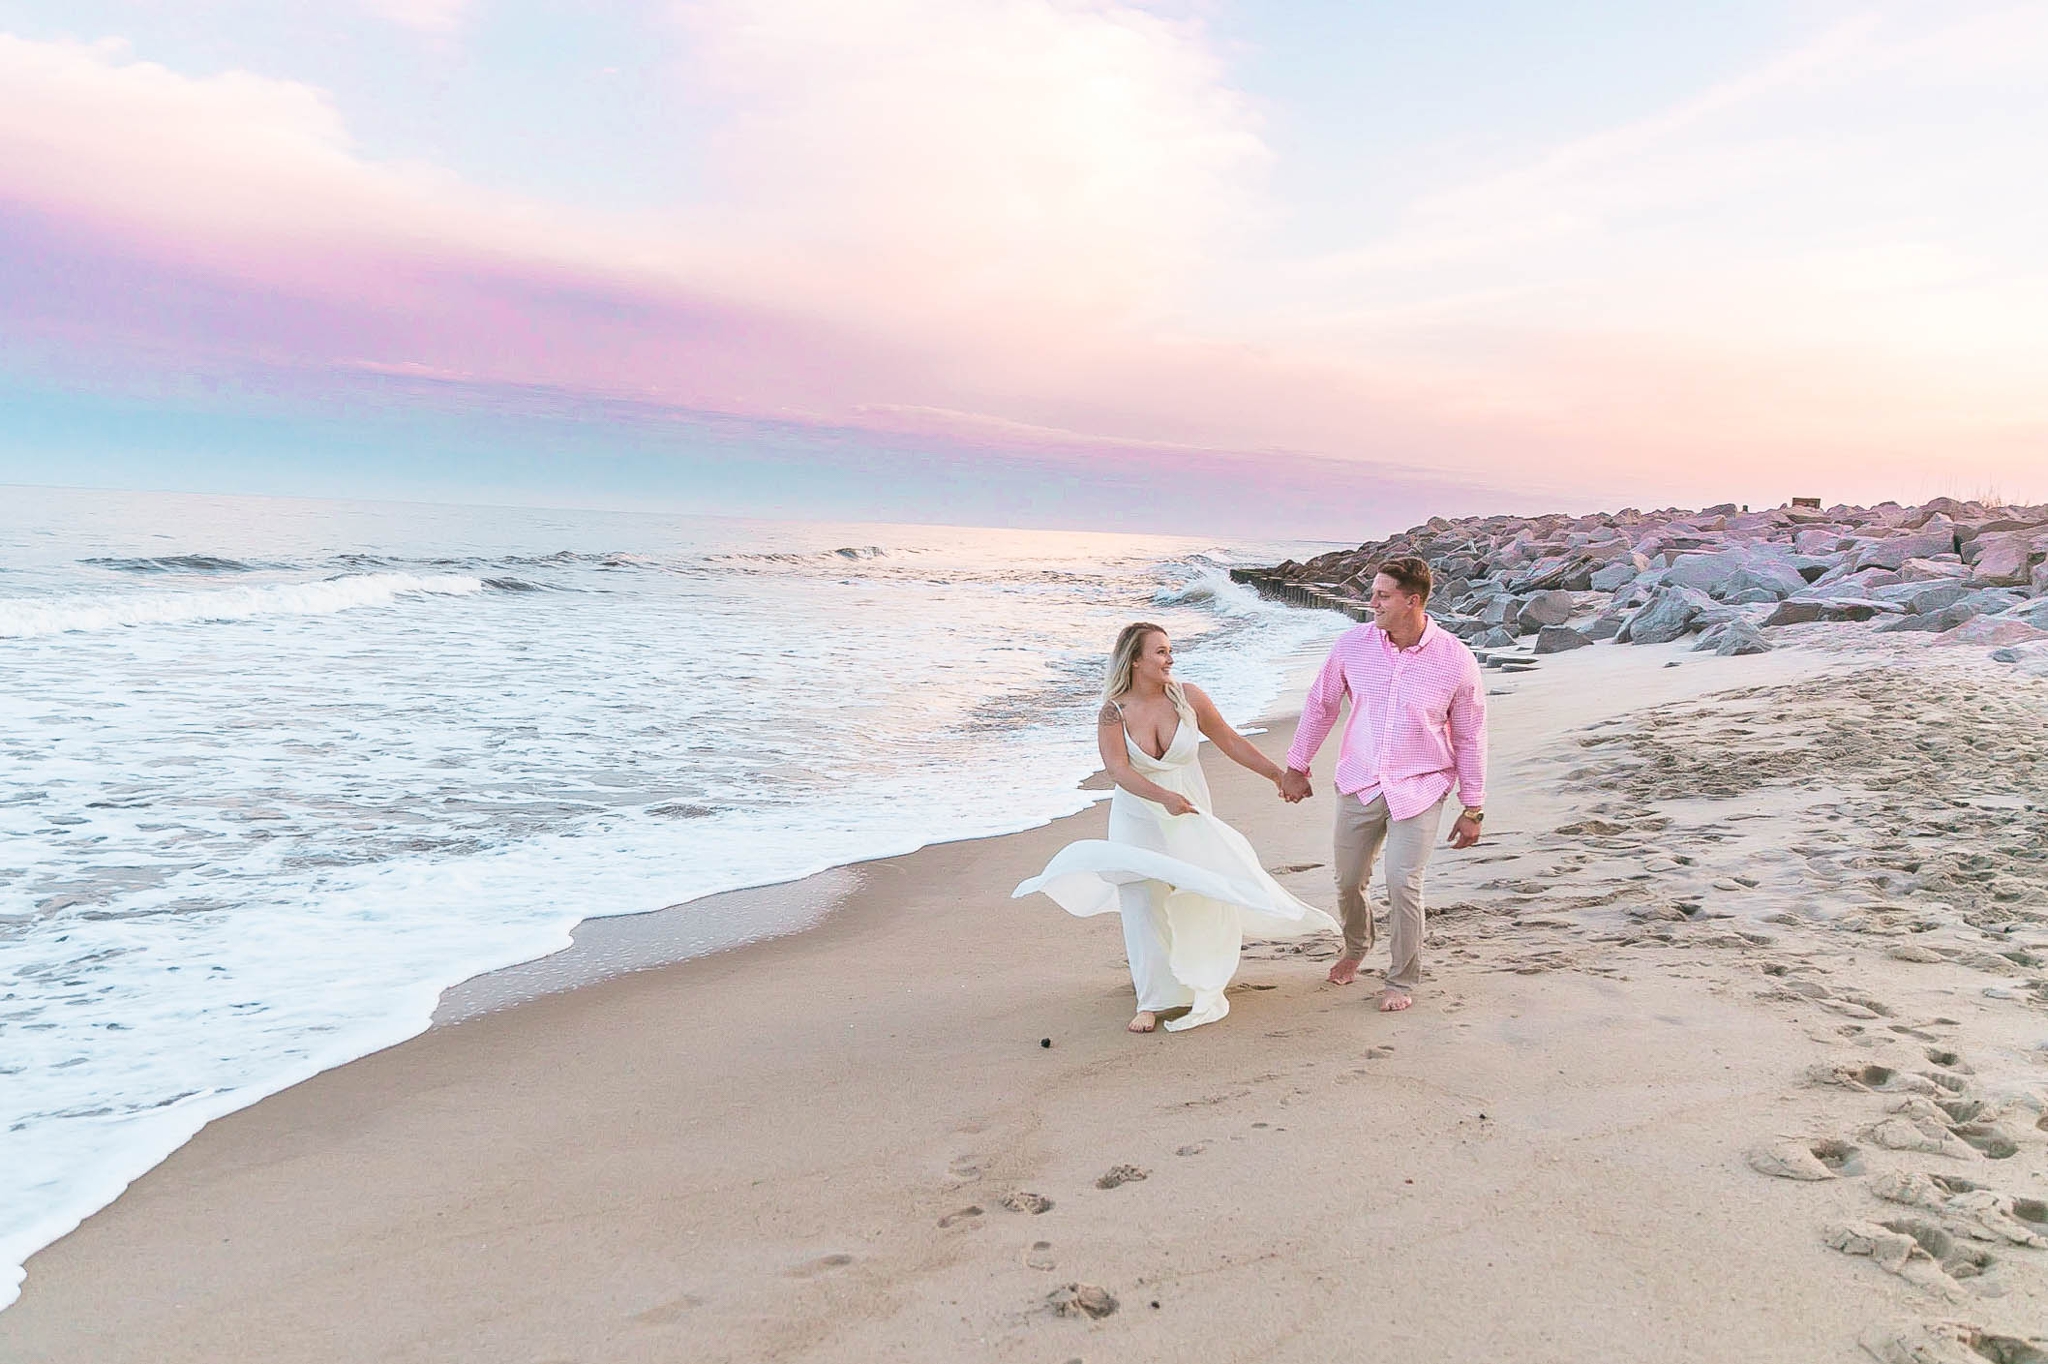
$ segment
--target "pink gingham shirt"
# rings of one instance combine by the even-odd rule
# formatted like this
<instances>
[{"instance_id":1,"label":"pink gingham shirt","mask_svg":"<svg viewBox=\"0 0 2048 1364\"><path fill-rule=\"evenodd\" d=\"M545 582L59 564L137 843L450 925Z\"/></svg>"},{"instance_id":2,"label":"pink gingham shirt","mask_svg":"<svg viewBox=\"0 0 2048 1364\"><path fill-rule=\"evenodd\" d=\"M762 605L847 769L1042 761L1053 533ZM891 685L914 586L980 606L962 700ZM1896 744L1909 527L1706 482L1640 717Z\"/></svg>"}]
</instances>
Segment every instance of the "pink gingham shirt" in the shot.
<instances>
[{"instance_id":1,"label":"pink gingham shirt","mask_svg":"<svg viewBox=\"0 0 2048 1364\"><path fill-rule=\"evenodd\" d=\"M1352 715L1342 738L1335 774L1338 791L1370 801L1374 794L1384 794L1393 819L1408 819L1429 809L1456 787L1464 808L1483 806L1486 771L1485 690L1478 661L1461 640L1430 621L1413 649L1400 650L1378 626L1364 623L1339 637L1306 697L1287 760L1288 767L1305 772L1336 721L1343 696L1351 697Z\"/></svg>"}]
</instances>

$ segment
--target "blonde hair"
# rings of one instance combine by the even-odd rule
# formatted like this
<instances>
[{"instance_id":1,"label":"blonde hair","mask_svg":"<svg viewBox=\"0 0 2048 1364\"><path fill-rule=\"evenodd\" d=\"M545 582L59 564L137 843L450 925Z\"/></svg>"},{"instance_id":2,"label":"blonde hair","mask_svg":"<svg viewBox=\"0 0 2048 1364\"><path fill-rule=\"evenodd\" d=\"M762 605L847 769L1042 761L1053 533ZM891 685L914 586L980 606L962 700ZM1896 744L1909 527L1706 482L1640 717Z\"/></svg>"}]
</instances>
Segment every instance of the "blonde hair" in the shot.
<instances>
[{"instance_id":1,"label":"blonde hair","mask_svg":"<svg viewBox=\"0 0 2048 1364\"><path fill-rule=\"evenodd\" d=\"M1135 661L1151 634L1166 634L1164 627L1150 622L1141 621L1129 624L1119 632L1106 669L1103 696L1105 702L1113 702L1132 688ZM1185 711L1187 706L1180 683L1169 678L1164 689L1176 711Z\"/></svg>"}]
</instances>

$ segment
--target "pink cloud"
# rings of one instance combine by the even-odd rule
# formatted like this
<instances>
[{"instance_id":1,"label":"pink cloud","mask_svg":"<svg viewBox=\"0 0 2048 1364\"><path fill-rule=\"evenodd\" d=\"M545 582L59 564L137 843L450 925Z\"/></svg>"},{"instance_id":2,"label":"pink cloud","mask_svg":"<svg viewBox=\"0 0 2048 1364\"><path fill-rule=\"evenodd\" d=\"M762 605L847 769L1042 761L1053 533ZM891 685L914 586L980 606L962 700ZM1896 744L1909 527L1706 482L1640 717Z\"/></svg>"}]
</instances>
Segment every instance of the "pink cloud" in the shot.
<instances>
[{"instance_id":1,"label":"pink cloud","mask_svg":"<svg viewBox=\"0 0 2048 1364\"><path fill-rule=\"evenodd\" d=\"M955 407L968 395L999 400L1015 379L1057 379L1039 357L1062 340L1160 308L1198 257L1232 173L1259 151L1193 32L1137 10L994 3L903 5L891 24L832 5L692 5L684 17L736 110L720 146L732 202L686 214L614 220L480 191L425 165L377 163L360 156L331 101L309 87L238 72L196 79L132 58L118 45L40 44L0 35L0 191L21 208L12 235L17 268L43 279L42 326L72 328L81 312L126 335L292 363L416 366L488 380L579 385L724 410L854 421L868 404ZM80 304L112 260L134 292ZM160 272L165 288L142 286L138 271ZM862 61L834 60L851 43Z\"/></svg>"},{"instance_id":2,"label":"pink cloud","mask_svg":"<svg viewBox=\"0 0 2048 1364\"><path fill-rule=\"evenodd\" d=\"M1608 221L1648 221L1674 203L1814 176L1816 148L1777 138L1762 155L1716 130L1767 105L1898 65L1897 50L1852 27L1654 115L1417 204L1403 229L1314 262L1260 261L1246 255L1274 213L1260 189L1268 149L1198 24L1127 5L1013 0L687 0L672 10L691 57L685 76L719 112L713 193L660 214L607 215L480 190L432 166L369 159L320 91L243 72L192 78L134 58L119 46L0 41L0 266L11 278L10 334L88 358L117 348L164 365L270 368L312 385L331 372L432 376L480 395L519 384L669 406L1183 467L1217 451L1310 468L1309 456L1424 470L1562 501L1778 495L1788 466L1865 498L1942 461L2019 493L2041 434L2037 309L2015 309L2011 279L1978 280L1968 255L1911 242L1733 258L1689 237L1617 234ZM1193 305L1225 273L1246 302L1231 310Z\"/></svg>"}]
</instances>

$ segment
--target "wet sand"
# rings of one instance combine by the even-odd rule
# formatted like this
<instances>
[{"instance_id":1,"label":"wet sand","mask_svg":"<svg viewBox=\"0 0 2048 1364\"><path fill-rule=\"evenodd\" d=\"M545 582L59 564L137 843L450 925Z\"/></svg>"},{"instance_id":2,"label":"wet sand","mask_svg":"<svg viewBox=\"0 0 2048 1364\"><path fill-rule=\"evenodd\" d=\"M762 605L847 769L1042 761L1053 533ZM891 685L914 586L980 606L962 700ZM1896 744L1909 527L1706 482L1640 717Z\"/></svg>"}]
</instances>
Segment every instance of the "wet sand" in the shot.
<instances>
[{"instance_id":1,"label":"wet sand","mask_svg":"<svg viewBox=\"0 0 2048 1364\"><path fill-rule=\"evenodd\" d=\"M818 929L476 1014L225 1117L30 1266L21 1302L0 1315L0 1358L25 1361L1322 1360L1388 1350L1414 1360L2017 1360L2048 1312L2048 683L1985 667L1981 650L1876 642L1817 625L1763 657L1707 658L1675 646L1587 648L1493 683L1494 773L1485 843L1432 864L1429 978L1412 1011L1380 1016L1369 987L1322 983L1335 943L1251 944L1224 1022L1182 1034L1133 1037L1118 925L1006 897L1064 841L1100 834L1101 808L1042 829L865 864ZM1220 807L1299 894L1329 904L1330 744L1313 804L1287 808L1259 781L1204 754ZM1259 742L1277 752L1292 731L1282 719Z\"/></svg>"}]
</instances>

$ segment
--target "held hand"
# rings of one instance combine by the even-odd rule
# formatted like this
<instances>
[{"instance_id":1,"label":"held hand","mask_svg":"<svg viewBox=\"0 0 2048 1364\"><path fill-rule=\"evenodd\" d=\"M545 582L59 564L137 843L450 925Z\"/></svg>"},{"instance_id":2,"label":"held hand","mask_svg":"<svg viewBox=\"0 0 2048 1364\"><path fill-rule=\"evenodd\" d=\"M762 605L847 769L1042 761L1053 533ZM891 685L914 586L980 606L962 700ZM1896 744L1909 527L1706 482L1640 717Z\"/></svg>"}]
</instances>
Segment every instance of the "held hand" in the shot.
<instances>
[{"instance_id":1,"label":"held hand","mask_svg":"<svg viewBox=\"0 0 2048 1364\"><path fill-rule=\"evenodd\" d=\"M1451 847L1455 849L1464 849L1474 846L1481 840L1481 826L1480 822L1461 815L1453 824L1448 840Z\"/></svg>"},{"instance_id":2,"label":"held hand","mask_svg":"<svg viewBox=\"0 0 2048 1364\"><path fill-rule=\"evenodd\" d=\"M1160 803L1169 816L1180 816L1196 812L1197 807L1186 797L1174 792L1167 792Z\"/></svg>"},{"instance_id":3,"label":"held hand","mask_svg":"<svg viewBox=\"0 0 2048 1364\"><path fill-rule=\"evenodd\" d=\"M1279 786L1282 797L1292 804L1309 798L1312 794L1312 787L1308 774L1294 769L1288 769L1282 775Z\"/></svg>"}]
</instances>

